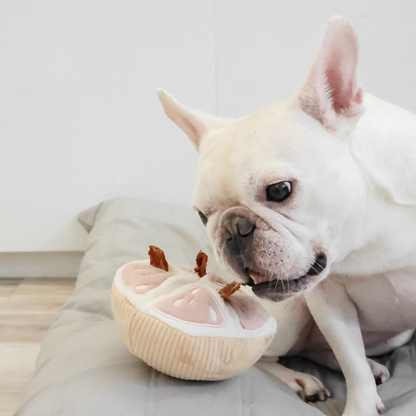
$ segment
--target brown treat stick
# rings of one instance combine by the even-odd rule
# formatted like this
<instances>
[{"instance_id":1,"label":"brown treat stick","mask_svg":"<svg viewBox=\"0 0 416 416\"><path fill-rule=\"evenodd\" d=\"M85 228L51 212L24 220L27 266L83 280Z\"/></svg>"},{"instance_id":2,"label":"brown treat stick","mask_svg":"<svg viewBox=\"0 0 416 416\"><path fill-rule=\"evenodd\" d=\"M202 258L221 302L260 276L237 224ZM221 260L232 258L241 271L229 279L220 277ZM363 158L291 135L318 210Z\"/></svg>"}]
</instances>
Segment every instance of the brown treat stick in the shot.
<instances>
[{"instance_id":1,"label":"brown treat stick","mask_svg":"<svg viewBox=\"0 0 416 416\"><path fill-rule=\"evenodd\" d=\"M208 256L204 253L201 251L200 251L197 256L196 259L196 268L193 270L200 276L198 277L202 277L206 275L206 267L208 259Z\"/></svg>"},{"instance_id":2,"label":"brown treat stick","mask_svg":"<svg viewBox=\"0 0 416 416\"><path fill-rule=\"evenodd\" d=\"M148 254L150 257L150 265L162 269L166 271L168 271L168 264L165 257L163 250L155 246L151 245L150 244Z\"/></svg>"},{"instance_id":3,"label":"brown treat stick","mask_svg":"<svg viewBox=\"0 0 416 416\"><path fill-rule=\"evenodd\" d=\"M241 285L241 284L234 281L235 282L230 283L225 286L220 290L219 289L219 293L223 300L227 300L237 291L238 291Z\"/></svg>"}]
</instances>

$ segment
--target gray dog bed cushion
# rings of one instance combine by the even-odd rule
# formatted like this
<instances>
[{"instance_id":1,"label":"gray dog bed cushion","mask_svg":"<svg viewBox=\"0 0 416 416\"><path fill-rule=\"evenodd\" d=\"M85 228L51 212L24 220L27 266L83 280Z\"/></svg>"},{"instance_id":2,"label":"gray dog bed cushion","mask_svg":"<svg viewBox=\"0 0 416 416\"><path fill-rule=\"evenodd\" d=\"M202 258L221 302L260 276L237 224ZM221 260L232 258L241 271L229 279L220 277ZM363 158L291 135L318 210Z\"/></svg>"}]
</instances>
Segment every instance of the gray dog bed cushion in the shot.
<instances>
[{"instance_id":1,"label":"gray dog bed cushion","mask_svg":"<svg viewBox=\"0 0 416 416\"><path fill-rule=\"evenodd\" d=\"M44 340L37 362L35 374L15 414L21 416L112 416L116 415L155 416L213 415L218 416L251 415L255 416L298 415L341 415L345 402L345 384L341 374L297 357L284 358L280 362L294 369L312 374L321 379L333 394L333 398L313 406L304 403L280 380L254 367L228 380L212 382L196 382L180 380L161 374L130 354L122 342L113 319L110 303L111 286L116 269L128 261L147 258L148 245L157 245L165 251L168 261L193 265L197 251L202 250L209 255L209 271L218 269L204 230L197 215L187 208L135 199L120 198L105 202L80 214L79 220L89 232L88 246L80 268L75 291L65 304ZM416 338L408 344L380 359L390 370L392 377L386 384L379 387L379 392L390 415L413 416L416 411Z\"/></svg>"}]
</instances>

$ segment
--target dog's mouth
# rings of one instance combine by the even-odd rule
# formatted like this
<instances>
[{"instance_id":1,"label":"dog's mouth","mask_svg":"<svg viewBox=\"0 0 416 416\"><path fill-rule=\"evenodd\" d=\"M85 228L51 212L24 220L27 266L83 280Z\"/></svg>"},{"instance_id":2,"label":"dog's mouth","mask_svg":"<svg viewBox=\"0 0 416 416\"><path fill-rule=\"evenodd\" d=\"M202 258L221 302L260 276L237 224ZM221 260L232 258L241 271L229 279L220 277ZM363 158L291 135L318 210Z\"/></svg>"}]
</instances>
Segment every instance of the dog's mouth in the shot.
<instances>
[{"instance_id":1,"label":"dog's mouth","mask_svg":"<svg viewBox=\"0 0 416 416\"><path fill-rule=\"evenodd\" d=\"M311 286L311 284L318 282L320 279L319 275L325 270L327 263L327 258L324 253L320 253L315 258L314 262L306 273L298 278L294 279L279 279L264 281L266 276L256 271L245 268L245 275L248 279L247 285L251 286L254 294L259 297L273 301L281 301L289 298L295 295ZM256 284L255 280L264 282Z\"/></svg>"}]
</instances>

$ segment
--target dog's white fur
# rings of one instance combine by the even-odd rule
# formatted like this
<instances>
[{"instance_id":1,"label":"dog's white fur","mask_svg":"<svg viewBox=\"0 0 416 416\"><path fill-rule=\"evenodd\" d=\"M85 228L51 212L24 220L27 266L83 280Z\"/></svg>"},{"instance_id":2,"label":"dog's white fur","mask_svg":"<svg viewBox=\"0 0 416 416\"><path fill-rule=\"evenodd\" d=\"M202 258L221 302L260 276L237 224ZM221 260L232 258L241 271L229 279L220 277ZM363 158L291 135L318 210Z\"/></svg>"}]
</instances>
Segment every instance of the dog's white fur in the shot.
<instances>
[{"instance_id":1,"label":"dog's white fur","mask_svg":"<svg viewBox=\"0 0 416 416\"><path fill-rule=\"evenodd\" d=\"M292 100L271 105L239 120L220 119L181 105L163 90L158 92L166 114L187 133L200 155L193 206L208 218L207 231L219 261L232 267L232 260L224 254L224 218L234 213L248 217L256 225L249 268L256 284L262 281L283 282L282 302L264 301L278 321L278 334L259 366L277 375L303 397L316 394L321 400L328 392L316 378L286 369L275 362L280 355L300 354L333 368L341 367L346 379L348 395L344 416L371 416L383 411L383 405L377 393L374 375L384 382L389 377L388 370L365 356L384 353L408 341L416 327L416 202L416 117L407 111L363 93L357 81L358 43L354 30L343 18L335 17L330 20L315 54L307 80ZM291 292L289 282L305 274L319 251L325 253L328 263L325 270L307 280L300 294ZM265 200L266 186L288 180L294 188L289 198L281 203ZM267 297L274 299L273 285ZM287 282L288 292L283 292Z\"/></svg>"}]
</instances>

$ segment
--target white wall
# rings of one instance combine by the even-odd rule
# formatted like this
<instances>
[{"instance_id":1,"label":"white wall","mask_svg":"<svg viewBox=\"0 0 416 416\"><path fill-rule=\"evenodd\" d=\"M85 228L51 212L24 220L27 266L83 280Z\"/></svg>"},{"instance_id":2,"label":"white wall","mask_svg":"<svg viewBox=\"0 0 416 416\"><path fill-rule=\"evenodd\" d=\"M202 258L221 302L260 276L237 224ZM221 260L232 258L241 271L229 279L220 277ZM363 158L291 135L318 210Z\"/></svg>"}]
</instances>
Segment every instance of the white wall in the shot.
<instances>
[{"instance_id":1,"label":"white wall","mask_svg":"<svg viewBox=\"0 0 416 416\"><path fill-rule=\"evenodd\" d=\"M0 163L0 194L2 198L0 222L0 251L60 251L83 250L86 234L75 218L78 212L104 199L122 195L170 201L187 205L192 189L196 158L194 150L165 116L156 95L156 88L163 87L206 111L215 112L215 63L214 2L176 1L102 1L98 0L66 1L0 1L0 124L1 140Z\"/></svg>"},{"instance_id":2,"label":"white wall","mask_svg":"<svg viewBox=\"0 0 416 416\"><path fill-rule=\"evenodd\" d=\"M238 117L275 101L289 98L304 79L315 46L329 17L334 14L344 15L356 28L361 44L360 78L365 89L378 96L416 112L416 24L416 5L415 1L259 0L163 0L141 1L137 0L27 1L3 0L0 5L0 193L2 200L0 211L0 252L67 251L84 250L86 234L75 218L78 212L104 199L124 195L190 205L197 159L195 152L181 131L165 117L156 97L155 90L161 86L186 104L220 116Z\"/></svg>"}]
</instances>

